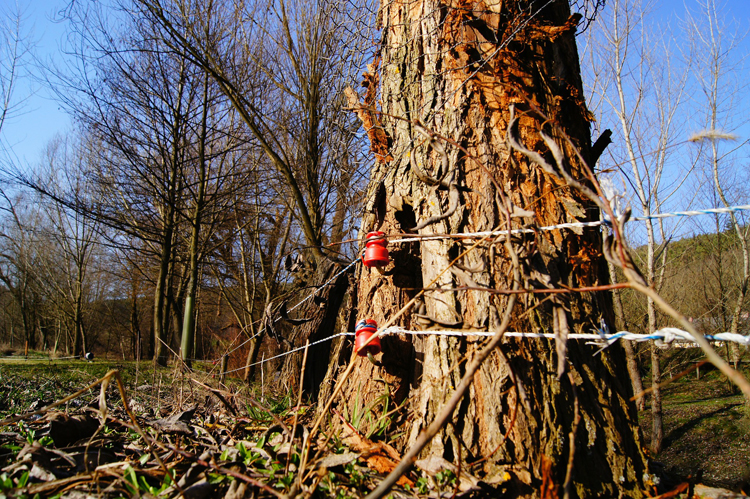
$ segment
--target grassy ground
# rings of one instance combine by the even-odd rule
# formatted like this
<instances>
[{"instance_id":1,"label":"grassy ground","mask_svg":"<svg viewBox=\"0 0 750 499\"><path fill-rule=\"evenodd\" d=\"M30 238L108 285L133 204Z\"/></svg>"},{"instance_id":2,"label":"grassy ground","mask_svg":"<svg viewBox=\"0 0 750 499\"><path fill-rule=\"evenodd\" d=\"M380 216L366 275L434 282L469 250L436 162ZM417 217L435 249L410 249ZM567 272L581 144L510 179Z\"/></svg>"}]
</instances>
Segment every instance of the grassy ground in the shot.
<instances>
[{"instance_id":1,"label":"grassy ground","mask_svg":"<svg viewBox=\"0 0 750 499\"><path fill-rule=\"evenodd\" d=\"M41 408L74 393L114 369L118 369L128 390L131 407L145 427L191 404L199 407L189 426L198 435L210 435L212 443L177 439L177 444L197 455L204 451L212 453L219 467L204 470L202 477L219 496L237 484L227 475L226 467L240 464L245 476L268 484L279 492L291 493L295 453L283 456L271 432L279 418L290 425L293 405L288 394L277 399L250 392L245 384L235 381L222 393L236 395L231 401L241 418L227 413L227 403L200 389L200 385L171 369L161 368L154 370L151 362L84 361L74 360L50 362L45 356L32 357L28 360L12 360L0 356L0 418ZM738 490L750 482L750 414L741 395L736 394L718 372L708 372L699 381L692 373L664 387L664 444L662 452L652 458L663 465L665 474L678 482L689 475L708 485ZM126 497L130 494L160 491L158 495L177 495L155 461L141 458L150 454L127 423L118 392L110 385L108 395L111 421L98 446L112 454L110 461L131 463L110 476L106 484L77 483L77 489L105 497ZM315 497L359 497L379 480L370 469L352 458L346 447L334 440L323 444L322 453L342 458L341 463L328 464L329 472L318 482ZM28 474L23 468L13 468L12 463L25 452L37 459L40 451L23 451L21 447L46 434L51 425L40 418L24 425L0 428L0 469L13 470L0 475L0 493L18 488ZM456 480L416 474L412 485L401 489L397 497L425 497L441 486L452 490ZM101 390L96 386L68 403L67 408L71 413L89 411L95 416ZM215 366L198 364L193 378L217 386L209 370ZM648 409L639 414L646 444L650 443L651 413ZM187 473L188 462L174 453L168 467L180 473ZM89 450L70 447L68 461L77 460ZM299 408L300 422L309 426L311 414ZM268 412L246 403L253 397L269 408ZM165 432L164 445L172 449L174 437ZM81 473L81 469L68 469L67 474Z\"/></svg>"},{"instance_id":2,"label":"grassy ground","mask_svg":"<svg viewBox=\"0 0 750 499\"><path fill-rule=\"evenodd\" d=\"M745 489L750 481L750 409L745 405L743 397L733 390L719 372L713 371L702 375L699 380L694 373L666 386L663 391L664 433L663 450L653 458L664 465L668 474L686 477L690 475L705 484L734 490ZM646 443L650 444L652 425L651 409L647 408L639 416Z\"/></svg>"},{"instance_id":3,"label":"grassy ground","mask_svg":"<svg viewBox=\"0 0 750 499\"><path fill-rule=\"evenodd\" d=\"M32 357L28 360L15 359L11 360L0 359L0 415L18 413L41 408L77 391L101 377L113 368L122 368L124 376L134 381L134 377L130 375L132 370L123 365L102 362L86 363L79 361L62 361L52 362ZM95 398L99 394L95 389L80 399ZM82 404L84 400L72 401L73 406Z\"/></svg>"},{"instance_id":4,"label":"grassy ground","mask_svg":"<svg viewBox=\"0 0 750 499\"><path fill-rule=\"evenodd\" d=\"M99 383L57 408L0 425L0 498L69 497L72 493L114 499L124 497L295 497L303 486L310 489L313 498L362 498L381 480L385 465L393 467L397 462L385 455L386 446L372 442L354 430L345 441L337 435L308 442L311 460L302 461L302 437L312 423L313 414L306 405L296 406L288 391L271 392L270 387L250 387L238 380L228 379L226 385L219 384L209 364L195 364L190 375L174 369L154 369L151 363L53 361L30 355L29 360L0 357L0 419L37 410L72 395L117 368L125 386L127 402L138 424L132 422L112 376L105 391ZM423 497L442 488L453 490L459 480L448 472L439 472L433 477L414 475L414 481L407 480L394 490L394 497ZM304 472L297 468L305 462Z\"/></svg>"},{"instance_id":5,"label":"grassy ground","mask_svg":"<svg viewBox=\"0 0 750 499\"><path fill-rule=\"evenodd\" d=\"M153 412L159 412L163 405L165 408L173 403L173 370L166 368L154 369L152 362L132 362L102 361L86 362L79 360L50 360L46 357L31 355L28 360L20 358L0 358L0 418L7 414L20 413L41 408L74 393L105 375L109 371L115 369L119 371L125 385L132 388L148 386L148 403ZM99 396L99 387L94 388L69 403L69 409L90 403Z\"/></svg>"}]
</instances>

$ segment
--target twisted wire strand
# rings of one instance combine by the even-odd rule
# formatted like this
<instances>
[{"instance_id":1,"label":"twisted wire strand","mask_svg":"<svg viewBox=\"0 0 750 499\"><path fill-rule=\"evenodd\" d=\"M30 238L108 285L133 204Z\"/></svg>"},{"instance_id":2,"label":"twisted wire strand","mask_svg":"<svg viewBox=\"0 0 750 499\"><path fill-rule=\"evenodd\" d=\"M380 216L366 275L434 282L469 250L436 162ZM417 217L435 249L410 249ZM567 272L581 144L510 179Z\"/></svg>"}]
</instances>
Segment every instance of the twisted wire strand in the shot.
<instances>
[{"instance_id":1,"label":"twisted wire strand","mask_svg":"<svg viewBox=\"0 0 750 499\"><path fill-rule=\"evenodd\" d=\"M666 327L658 330L651 334L642 334L623 331L611 334L606 333L601 330L595 333L569 333L568 340L592 340L587 343L599 345L606 348L620 340L625 340L641 342L646 341L658 341L664 346L669 346L681 343L694 343L694 337L688 332L678 328ZM383 330L381 336L404 334L418 336L476 337L489 337L494 336L495 332L487 331L433 330L420 331L408 330L398 326L391 326ZM254 363L249 366L256 366L303 350L307 347L323 343L344 336L354 336L355 332L342 332L315 341L306 346L301 346L269 358ZM750 346L750 336L724 332L712 335L705 335L705 338L711 341L723 341L735 343L746 346ZM555 333L506 332L503 337L510 338L518 338L555 339ZM247 366L226 371L226 375L243 369Z\"/></svg>"}]
</instances>

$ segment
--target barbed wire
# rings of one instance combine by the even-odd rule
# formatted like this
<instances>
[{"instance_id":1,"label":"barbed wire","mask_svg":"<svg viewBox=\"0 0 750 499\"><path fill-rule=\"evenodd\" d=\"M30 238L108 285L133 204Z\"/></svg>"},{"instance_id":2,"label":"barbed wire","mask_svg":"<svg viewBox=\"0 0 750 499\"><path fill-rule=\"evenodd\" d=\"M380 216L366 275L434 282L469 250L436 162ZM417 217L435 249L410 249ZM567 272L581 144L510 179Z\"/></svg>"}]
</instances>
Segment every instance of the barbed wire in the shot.
<instances>
[{"instance_id":1,"label":"barbed wire","mask_svg":"<svg viewBox=\"0 0 750 499\"><path fill-rule=\"evenodd\" d=\"M620 339L639 342L655 340L667 344L671 344L676 341L694 343L694 337L688 332L678 328L666 327L658 330L651 334L634 333L627 331L622 331L612 334L601 331L594 333L570 333L567 339L590 340L595 340L595 342L606 342L609 346ZM417 335L433 335L463 337L491 337L496 333L489 331L432 330L422 331L413 331L394 326L383 330L382 335L396 334ZM703 335L710 341L726 341L750 346L750 335L746 336L738 334L725 332L713 335ZM504 337L533 338L541 338L554 339L556 334L552 333L506 332Z\"/></svg>"},{"instance_id":2,"label":"barbed wire","mask_svg":"<svg viewBox=\"0 0 750 499\"><path fill-rule=\"evenodd\" d=\"M666 327L647 334L622 331L615 333L607 333L602 330L594 333L569 333L568 340L593 340L588 343L600 345L606 348L620 340L637 341L635 342L656 341L666 346L678 343L686 343L691 347L698 347L693 336L687 331L673 327ZM383 329L380 333L381 337L393 335L430 336L459 337L465 338L476 337L493 337L496 333L491 331L433 330L409 330L399 326L393 326ZM302 351L307 348L344 336L355 336L356 333L347 331L335 334L248 365L225 371L225 375L233 373ZM750 336L727 332L704 335L707 340L729 342L745 346L750 346ZM555 339L555 333L505 332L504 338ZM82 356L72 356L70 357L50 358L49 361L76 359ZM5 360L36 360L38 359L16 358L6 358Z\"/></svg>"}]
</instances>

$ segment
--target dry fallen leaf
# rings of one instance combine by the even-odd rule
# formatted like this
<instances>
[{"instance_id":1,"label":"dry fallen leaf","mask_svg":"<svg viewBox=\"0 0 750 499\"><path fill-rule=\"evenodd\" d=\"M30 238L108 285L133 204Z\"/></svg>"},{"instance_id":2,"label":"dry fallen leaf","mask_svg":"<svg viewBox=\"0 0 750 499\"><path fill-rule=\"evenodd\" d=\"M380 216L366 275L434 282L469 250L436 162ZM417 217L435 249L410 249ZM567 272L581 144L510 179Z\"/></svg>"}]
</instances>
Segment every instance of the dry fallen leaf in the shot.
<instances>
[{"instance_id":1,"label":"dry fallen leaf","mask_svg":"<svg viewBox=\"0 0 750 499\"><path fill-rule=\"evenodd\" d=\"M87 414L82 415L68 416L60 412L54 412L49 414L46 418L49 422L49 435L54 442L56 447L61 448L66 447L81 440L87 439L93 436L101 422Z\"/></svg>"},{"instance_id":2,"label":"dry fallen leaf","mask_svg":"<svg viewBox=\"0 0 750 499\"><path fill-rule=\"evenodd\" d=\"M350 427L348 433L342 438L342 442L352 450L361 453L361 458L365 460L368 466L380 473L387 474L394 470L402 458L395 449L388 444L380 442L374 442L361 435ZM396 484L403 486L406 485L413 486L414 482L406 476L401 476Z\"/></svg>"}]
</instances>

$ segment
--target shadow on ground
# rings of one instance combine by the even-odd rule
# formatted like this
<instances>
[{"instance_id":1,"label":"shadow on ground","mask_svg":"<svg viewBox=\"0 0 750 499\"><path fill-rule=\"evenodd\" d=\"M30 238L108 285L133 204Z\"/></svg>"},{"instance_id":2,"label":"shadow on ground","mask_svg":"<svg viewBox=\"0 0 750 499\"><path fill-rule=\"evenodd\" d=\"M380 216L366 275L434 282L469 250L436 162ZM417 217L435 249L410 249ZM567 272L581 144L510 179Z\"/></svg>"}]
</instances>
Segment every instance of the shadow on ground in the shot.
<instances>
[{"instance_id":1,"label":"shadow on ground","mask_svg":"<svg viewBox=\"0 0 750 499\"><path fill-rule=\"evenodd\" d=\"M668 475L683 477L691 476L708 485L737 490L746 488L750 479L750 411L741 395L735 395L717 372L699 379L684 379L669 385L664 391L663 407L665 437L661 451L653 460L663 464ZM644 444L650 445L652 422L651 408L639 413L640 424L644 434Z\"/></svg>"}]
</instances>

